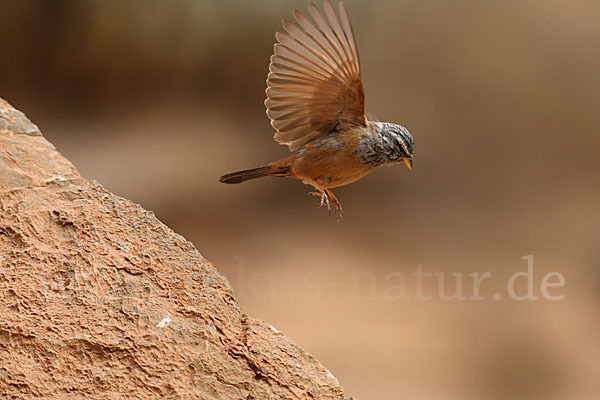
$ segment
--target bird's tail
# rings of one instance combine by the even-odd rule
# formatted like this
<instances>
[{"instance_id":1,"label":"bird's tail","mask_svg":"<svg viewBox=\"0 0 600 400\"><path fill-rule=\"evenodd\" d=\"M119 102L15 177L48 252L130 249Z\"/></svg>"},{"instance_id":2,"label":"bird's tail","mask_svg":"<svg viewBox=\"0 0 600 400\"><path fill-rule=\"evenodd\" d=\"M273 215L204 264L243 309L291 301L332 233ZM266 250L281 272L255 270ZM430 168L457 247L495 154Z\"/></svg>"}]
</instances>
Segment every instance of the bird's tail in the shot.
<instances>
[{"instance_id":1,"label":"bird's tail","mask_svg":"<svg viewBox=\"0 0 600 400\"><path fill-rule=\"evenodd\" d=\"M219 181L223 183L232 184L236 184L244 182L250 180L268 176L283 177L287 176L289 172L290 168L289 166L272 166L267 166L251 169L239 171L227 174L220 177Z\"/></svg>"}]
</instances>

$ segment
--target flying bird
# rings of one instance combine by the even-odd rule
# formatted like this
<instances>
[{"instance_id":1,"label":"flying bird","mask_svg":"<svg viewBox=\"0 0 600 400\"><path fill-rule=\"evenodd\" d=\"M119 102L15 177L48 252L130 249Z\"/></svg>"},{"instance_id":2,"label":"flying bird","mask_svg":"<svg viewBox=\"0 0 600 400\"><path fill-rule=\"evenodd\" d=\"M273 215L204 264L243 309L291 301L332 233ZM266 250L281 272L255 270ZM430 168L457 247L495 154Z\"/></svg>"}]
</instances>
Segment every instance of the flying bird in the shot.
<instances>
[{"instance_id":1,"label":"flying bird","mask_svg":"<svg viewBox=\"0 0 600 400\"><path fill-rule=\"evenodd\" d=\"M294 178L314 187L317 191L308 193L320 197L320 206L326 205L330 214L333 205L341 220L343 213L341 204L330 189L351 183L365 176L378 166L403 163L411 169L414 149L413 137L404 126L393 123L368 120L365 114L364 91L361 78L359 57L350 19L343 3L339 3L339 15L329 1L325 0L322 12L310 1L308 9L311 19L298 10L294 10L295 24L284 18L282 24L285 32L276 32L276 43L270 61L265 102L266 112L275 131L274 139L279 143L288 146L292 155L260 167L231 173L222 176L219 182L235 184L266 176Z\"/></svg>"}]
</instances>

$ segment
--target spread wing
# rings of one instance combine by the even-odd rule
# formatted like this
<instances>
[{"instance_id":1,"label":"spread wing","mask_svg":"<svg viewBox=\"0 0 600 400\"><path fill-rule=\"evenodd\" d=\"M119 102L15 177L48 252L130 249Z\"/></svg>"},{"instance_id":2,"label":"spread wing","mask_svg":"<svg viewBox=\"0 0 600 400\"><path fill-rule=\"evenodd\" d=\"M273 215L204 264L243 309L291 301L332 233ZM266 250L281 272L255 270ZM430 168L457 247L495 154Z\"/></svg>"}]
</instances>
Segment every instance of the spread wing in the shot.
<instances>
[{"instance_id":1,"label":"spread wing","mask_svg":"<svg viewBox=\"0 0 600 400\"><path fill-rule=\"evenodd\" d=\"M267 113L276 132L274 137L277 142L288 145L291 151L299 150L307 143L334 131L355 126L366 126L366 119L364 111L364 92L360 75L359 58L350 21L344 5L340 2L338 18L329 0L325 0L323 7L325 17L313 3L309 3L309 11L313 21L297 10L293 13L299 26L287 20L283 19L283 27L287 33L276 32L277 42L270 62L265 102Z\"/></svg>"}]
</instances>

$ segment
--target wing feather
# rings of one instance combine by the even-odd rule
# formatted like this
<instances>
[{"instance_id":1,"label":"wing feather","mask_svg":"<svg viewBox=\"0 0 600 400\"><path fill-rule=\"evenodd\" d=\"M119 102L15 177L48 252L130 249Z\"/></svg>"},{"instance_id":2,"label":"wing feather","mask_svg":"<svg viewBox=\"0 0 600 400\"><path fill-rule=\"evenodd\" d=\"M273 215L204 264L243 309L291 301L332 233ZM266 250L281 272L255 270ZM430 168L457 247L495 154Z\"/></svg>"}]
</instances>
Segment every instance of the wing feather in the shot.
<instances>
[{"instance_id":1,"label":"wing feather","mask_svg":"<svg viewBox=\"0 0 600 400\"><path fill-rule=\"evenodd\" d=\"M324 14L313 3L309 3L309 12L312 20L299 11L295 10L294 15L297 25L286 19L281 22L285 32L277 32L274 53L271 58L268 75L265 106L272 125L276 131L275 140L282 144L288 145L291 151L298 150L308 143L334 131L355 126L366 126L366 120L364 112L364 92L360 75L360 67L357 49L350 21L345 7L340 3L338 17L329 0L325 0L323 6Z\"/></svg>"}]
</instances>

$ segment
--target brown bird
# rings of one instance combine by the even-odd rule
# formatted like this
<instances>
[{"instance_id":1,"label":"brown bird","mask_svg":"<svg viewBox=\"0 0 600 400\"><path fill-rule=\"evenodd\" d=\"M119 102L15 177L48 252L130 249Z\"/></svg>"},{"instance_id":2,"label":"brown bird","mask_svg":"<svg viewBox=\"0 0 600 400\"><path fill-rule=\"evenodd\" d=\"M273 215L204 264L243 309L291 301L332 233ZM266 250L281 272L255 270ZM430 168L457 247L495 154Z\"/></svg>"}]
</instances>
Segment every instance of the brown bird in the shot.
<instances>
[{"instance_id":1,"label":"brown bird","mask_svg":"<svg viewBox=\"0 0 600 400\"><path fill-rule=\"evenodd\" d=\"M332 203L342 219L342 206L330 189L351 183L365 176L377 166L402 163L411 169L414 146L413 138L406 128L397 124L367 120L365 115L364 92L360 73L359 58L351 24L343 3L339 3L339 17L329 1L325 0L323 5L324 15L311 1L308 7L312 20L296 9L294 15L297 25L284 18L282 22L285 33L277 32L274 53L271 57L267 82L266 112L276 133L274 137L277 142L289 146L291 155L262 167L230 173L221 177L220 182L232 184L267 176L296 178L318 190L309 194L320 196L320 206L326 205L330 213Z\"/></svg>"}]
</instances>

